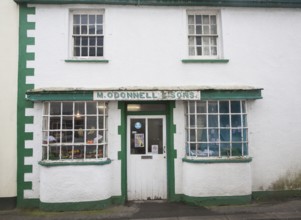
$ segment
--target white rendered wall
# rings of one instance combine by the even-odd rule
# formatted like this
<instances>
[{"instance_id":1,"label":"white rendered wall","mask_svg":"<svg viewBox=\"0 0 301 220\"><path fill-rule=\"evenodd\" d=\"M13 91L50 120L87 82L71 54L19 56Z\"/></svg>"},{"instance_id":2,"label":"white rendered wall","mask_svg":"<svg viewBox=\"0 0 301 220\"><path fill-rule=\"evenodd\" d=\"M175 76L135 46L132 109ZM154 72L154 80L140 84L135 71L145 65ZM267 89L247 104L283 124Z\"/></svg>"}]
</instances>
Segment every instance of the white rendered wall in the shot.
<instances>
[{"instance_id":1,"label":"white rendered wall","mask_svg":"<svg viewBox=\"0 0 301 220\"><path fill-rule=\"evenodd\" d=\"M217 163L213 164L191 163L183 162L183 194L188 196L197 197L224 196L236 196L251 195L251 187L252 183L251 178L251 168L249 163Z\"/></svg>"},{"instance_id":2,"label":"white rendered wall","mask_svg":"<svg viewBox=\"0 0 301 220\"><path fill-rule=\"evenodd\" d=\"M17 87L18 65L18 6L14 1L8 0L0 0L0 37L1 35L0 47L2 52L0 56L1 63L0 68L0 107L1 105L0 114L1 127L0 138L0 197L15 197L17 189L16 179L17 175L17 150L16 143L17 139L16 136L17 124L16 120L17 116Z\"/></svg>"},{"instance_id":3,"label":"white rendered wall","mask_svg":"<svg viewBox=\"0 0 301 220\"><path fill-rule=\"evenodd\" d=\"M40 181L40 201L46 203L59 203L74 202L95 201L99 201L107 199L111 197L111 174L112 176L111 164L105 165L97 165L75 166L40 167L41 178Z\"/></svg>"},{"instance_id":4,"label":"white rendered wall","mask_svg":"<svg viewBox=\"0 0 301 220\"><path fill-rule=\"evenodd\" d=\"M253 158L252 165L252 191L263 190L273 190L272 184L282 177L290 178L288 172L295 174L301 173L301 151L299 137L301 129L301 99L299 98L301 77L300 73L301 67L300 57L301 47L301 22L301 9L293 9L229 8L221 8L223 50L224 58L231 60L226 64L182 64L181 59L187 58L187 40L186 7L151 7L129 6L92 6L93 10L98 7L105 10L105 58L109 60L109 64L91 63L67 63L63 61L69 58L69 8L88 8L88 5L62 5L58 6L38 5L36 12L36 47L35 76L32 80L35 84L35 88L52 87L78 87L91 88L139 86L173 86L196 85L249 85L263 88L263 99L250 103L248 108L249 118L249 126L250 154Z\"/></svg>"}]
</instances>

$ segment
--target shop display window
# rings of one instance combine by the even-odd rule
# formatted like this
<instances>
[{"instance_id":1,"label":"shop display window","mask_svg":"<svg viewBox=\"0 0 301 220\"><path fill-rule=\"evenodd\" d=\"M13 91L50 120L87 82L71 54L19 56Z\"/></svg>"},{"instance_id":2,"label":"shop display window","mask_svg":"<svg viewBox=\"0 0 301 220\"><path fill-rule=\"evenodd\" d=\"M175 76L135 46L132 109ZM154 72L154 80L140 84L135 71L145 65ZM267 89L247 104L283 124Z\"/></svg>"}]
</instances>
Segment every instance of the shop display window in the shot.
<instances>
[{"instance_id":1,"label":"shop display window","mask_svg":"<svg viewBox=\"0 0 301 220\"><path fill-rule=\"evenodd\" d=\"M44 102L43 119L43 127L42 160L74 160L79 159L83 160L94 159L100 159L106 157L107 147L107 104L104 102Z\"/></svg>"},{"instance_id":2,"label":"shop display window","mask_svg":"<svg viewBox=\"0 0 301 220\"><path fill-rule=\"evenodd\" d=\"M236 101L229 100L225 101L188 101L186 108L186 155L193 157L239 157L248 155L248 139L247 116L246 112L245 101Z\"/></svg>"}]
</instances>

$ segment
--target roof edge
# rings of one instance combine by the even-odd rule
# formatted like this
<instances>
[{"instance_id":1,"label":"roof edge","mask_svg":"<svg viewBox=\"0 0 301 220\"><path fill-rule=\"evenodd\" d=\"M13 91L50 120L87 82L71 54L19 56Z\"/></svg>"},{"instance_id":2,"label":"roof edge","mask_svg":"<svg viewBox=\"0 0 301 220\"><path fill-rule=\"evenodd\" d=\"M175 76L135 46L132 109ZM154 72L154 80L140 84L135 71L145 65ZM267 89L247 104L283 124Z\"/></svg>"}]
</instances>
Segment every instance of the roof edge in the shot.
<instances>
[{"instance_id":1,"label":"roof edge","mask_svg":"<svg viewBox=\"0 0 301 220\"><path fill-rule=\"evenodd\" d=\"M13 0L19 4L25 3L34 4L97 4L120 5L135 5L156 6L200 6L223 7L262 7L291 8L301 8L301 0Z\"/></svg>"}]
</instances>

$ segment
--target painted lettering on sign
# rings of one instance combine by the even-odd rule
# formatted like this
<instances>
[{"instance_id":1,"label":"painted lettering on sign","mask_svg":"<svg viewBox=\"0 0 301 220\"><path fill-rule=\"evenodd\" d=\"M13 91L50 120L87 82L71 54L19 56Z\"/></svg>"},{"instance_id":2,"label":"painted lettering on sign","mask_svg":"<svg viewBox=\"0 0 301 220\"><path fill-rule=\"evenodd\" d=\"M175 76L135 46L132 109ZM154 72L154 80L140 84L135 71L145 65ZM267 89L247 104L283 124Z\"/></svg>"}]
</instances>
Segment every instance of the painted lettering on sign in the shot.
<instances>
[{"instance_id":1,"label":"painted lettering on sign","mask_svg":"<svg viewBox=\"0 0 301 220\"><path fill-rule=\"evenodd\" d=\"M95 100L200 100L200 91L94 91L93 98Z\"/></svg>"}]
</instances>

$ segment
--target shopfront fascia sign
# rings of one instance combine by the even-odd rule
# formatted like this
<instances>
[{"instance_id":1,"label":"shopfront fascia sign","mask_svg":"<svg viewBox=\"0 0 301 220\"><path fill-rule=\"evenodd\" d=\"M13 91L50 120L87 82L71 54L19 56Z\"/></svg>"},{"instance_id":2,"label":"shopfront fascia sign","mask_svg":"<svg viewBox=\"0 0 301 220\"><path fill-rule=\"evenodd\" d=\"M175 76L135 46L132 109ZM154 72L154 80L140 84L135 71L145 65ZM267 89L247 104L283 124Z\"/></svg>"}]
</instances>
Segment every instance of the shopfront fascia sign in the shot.
<instances>
[{"instance_id":1,"label":"shopfront fascia sign","mask_svg":"<svg viewBox=\"0 0 301 220\"><path fill-rule=\"evenodd\" d=\"M199 91L184 91L180 90L182 91L94 91L93 95L93 99L96 100L149 100L200 100L201 96L201 92Z\"/></svg>"}]
</instances>

